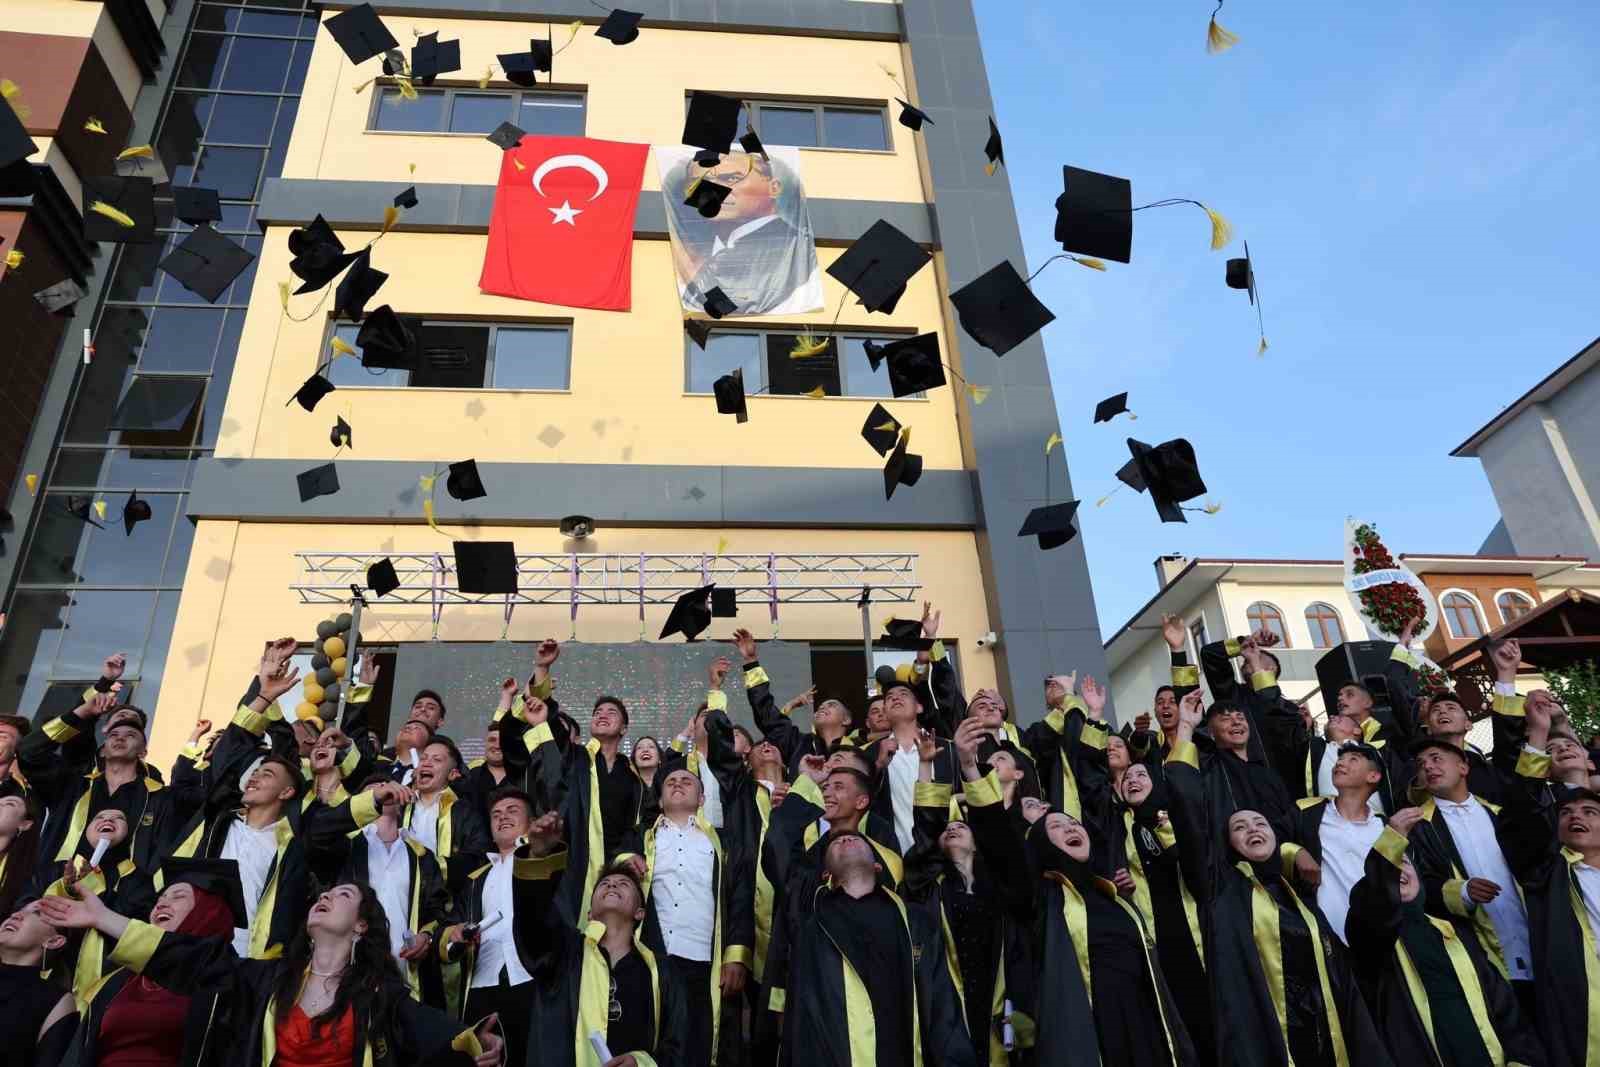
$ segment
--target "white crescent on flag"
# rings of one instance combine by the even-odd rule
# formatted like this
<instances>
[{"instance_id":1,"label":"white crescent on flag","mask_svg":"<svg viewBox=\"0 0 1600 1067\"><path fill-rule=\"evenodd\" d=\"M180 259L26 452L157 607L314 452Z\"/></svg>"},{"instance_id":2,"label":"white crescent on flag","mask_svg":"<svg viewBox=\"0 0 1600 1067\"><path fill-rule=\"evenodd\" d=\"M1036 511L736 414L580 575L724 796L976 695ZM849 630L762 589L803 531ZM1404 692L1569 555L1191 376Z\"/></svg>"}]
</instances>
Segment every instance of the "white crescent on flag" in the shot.
<instances>
[{"instance_id":1,"label":"white crescent on flag","mask_svg":"<svg viewBox=\"0 0 1600 1067\"><path fill-rule=\"evenodd\" d=\"M607 172L595 160L580 154L564 154L551 157L539 165L532 174L532 186L540 195L544 195L541 184L544 177L556 170L571 167L584 170L596 179L597 187L590 200L598 199L608 187L609 179Z\"/></svg>"}]
</instances>

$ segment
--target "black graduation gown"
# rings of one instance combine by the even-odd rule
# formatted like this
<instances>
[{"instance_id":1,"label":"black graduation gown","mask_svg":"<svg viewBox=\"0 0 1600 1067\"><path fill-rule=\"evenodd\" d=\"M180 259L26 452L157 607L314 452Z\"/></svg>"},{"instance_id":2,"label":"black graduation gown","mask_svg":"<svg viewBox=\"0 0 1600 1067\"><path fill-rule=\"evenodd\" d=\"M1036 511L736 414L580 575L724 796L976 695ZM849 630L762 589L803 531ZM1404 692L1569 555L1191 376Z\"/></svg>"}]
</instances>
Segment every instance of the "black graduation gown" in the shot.
<instances>
[{"instance_id":1,"label":"black graduation gown","mask_svg":"<svg viewBox=\"0 0 1600 1067\"><path fill-rule=\"evenodd\" d=\"M41 1035L40 1031L45 1021L66 992L61 986L42 977L38 967L0 964L0 1003L5 1007L0 1013L0 1067L55 1067L71 1043L78 1016L74 1013L66 1016Z\"/></svg>"},{"instance_id":2,"label":"black graduation gown","mask_svg":"<svg viewBox=\"0 0 1600 1067\"><path fill-rule=\"evenodd\" d=\"M231 1017L231 987L225 986L194 993L185 1017L183 1050L177 1067L212 1067L233 1061L230 1040L240 1022ZM139 975L125 967L116 967L98 983L85 992L86 1006L71 1037L70 1048L60 1067L96 1067L99 1061L98 1041L106 1012L114 999L130 981L138 980Z\"/></svg>"},{"instance_id":3,"label":"black graduation gown","mask_svg":"<svg viewBox=\"0 0 1600 1067\"><path fill-rule=\"evenodd\" d=\"M770 678L758 661L751 660L744 664L744 685L755 723L763 738L777 746L784 761L789 781L801 776L800 760L809 755L829 756L840 747L856 747L848 731L830 745L814 732L801 730L777 705L771 693Z\"/></svg>"}]
</instances>

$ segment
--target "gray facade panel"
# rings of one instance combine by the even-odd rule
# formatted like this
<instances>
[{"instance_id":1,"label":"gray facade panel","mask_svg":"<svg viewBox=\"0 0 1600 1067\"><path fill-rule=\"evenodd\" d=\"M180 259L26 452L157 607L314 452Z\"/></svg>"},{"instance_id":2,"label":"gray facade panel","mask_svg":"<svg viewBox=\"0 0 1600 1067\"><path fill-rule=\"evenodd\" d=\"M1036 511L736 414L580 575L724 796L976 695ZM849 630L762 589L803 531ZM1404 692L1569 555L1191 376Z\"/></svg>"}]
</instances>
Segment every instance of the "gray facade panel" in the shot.
<instances>
[{"instance_id":1,"label":"gray facade panel","mask_svg":"<svg viewBox=\"0 0 1600 1067\"><path fill-rule=\"evenodd\" d=\"M1489 481L1507 533L1519 552L1534 555L1576 555L1600 559L1600 543L1591 529L1543 423L1547 417L1554 420L1573 460L1577 460L1568 435L1577 421L1557 419L1549 406L1538 404L1528 407L1480 445L1478 455Z\"/></svg>"},{"instance_id":2,"label":"gray facade panel","mask_svg":"<svg viewBox=\"0 0 1600 1067\"><path fill-rule=\"evenodd\" d=\"M845 0L631 0L629 9L645 13L644 28L653 25L674 28L896 40L900 33L898 5ZM380 14L497 18L520 21L584 22L594 24L603 17L589 0L372 0ZM354 0L330 0L324 6L331 10L354 6Z\"/></svg>"}]
</instances>

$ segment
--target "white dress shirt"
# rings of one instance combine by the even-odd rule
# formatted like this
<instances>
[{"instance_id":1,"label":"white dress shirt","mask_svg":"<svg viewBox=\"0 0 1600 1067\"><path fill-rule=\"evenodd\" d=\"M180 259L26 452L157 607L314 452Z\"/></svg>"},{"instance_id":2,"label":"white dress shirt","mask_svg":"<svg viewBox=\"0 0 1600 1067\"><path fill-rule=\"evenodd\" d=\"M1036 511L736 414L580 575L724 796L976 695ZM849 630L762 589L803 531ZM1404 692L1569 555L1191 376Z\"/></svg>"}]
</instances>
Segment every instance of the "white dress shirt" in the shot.
<instances>
[{"instance_id":1,"label":"white dress shirt","mask_svg":"<svg viewBox=\"0 0 1600 1067\"><path fill-rule=\"evenodd\" d=\"M247 825L241 817L230 824L220 855L222 859L234 860L238 865L246 913L246 927L235 929L233 946L239 958L248 958L251 932L256 918L260 900L276 857L277 847L276 824L256 830Z\"/></svg>"},{"instance_id":2,"label":"white dress shirt","mask_svg":"<svg viewBox=\"0 0 1600 1067\"><path fill-rule=\"evenodd\" d=\"M501 968L505 969L510 984L515 985L531 981L531 976L523 967L514 942L513 860L510 855L502 857L498 852L488 854L490 869L484 875L482 918L486 922L499 912L502 918L492 926L482 930L471 984L472 988L492 987L498 985Z\"/></svg>"},{"instance_id":3,"label":"white dress shirt","mask_svg":"<svg viewBox=\"0 0 1600 1067\"><path fill-rule=\"evenodd\" d=\"M409 931L410 913L410 875L409 850L403 838L398 835L392 843L385 843L380 836L376 821L363 829L367 848L368 882L379 900L388 919L392 953L397 955L405 947L404 936Z\"/></svg>"},{"instance_id":4,"label":"white dress shirt","mask_svg":"<svg viewBox=\"0 0 1600 1067\"><path fill-rule=\"evenodd\" d=\"M1362 821L1352 821L1344 817L1332 801L1325 805L1320 827L1320 839L1322 855L1320 884L1317 890L1317 903L1335 934L1344 942L1350 891L1364 875L1366 858L1385 826L1384 819L1368 811Z\"/></svg>"},{"instance_id":5,"label":"white dress shirt","mask_svg":"<svg viewBox=\"0 0 1600 1067\"><path fill-rule=\"evenodd\" d=\"M721 829L724 824L724 812L720 784L712 770L708 759L703 757L698 760L699 766L699 775L702 786L702 811L707 821L716 829Z\"/></svg>"},{"instance_id":6,"label":"white dress shirt","mask_svg":"<svg viewBox=\"0 0 1600 1067\"><path fill-rule=\"evenodd\" d=\"M720 253L737 245L742 238L753 232L778 219L778 215L774 214L757 218L736 228L730 233L725 243L720 235L714 236L712 251L713 255Z\"/></svg>"},{"instance_id":7,"label":"white dress shirt","mask_svg":"<svg viewBox=\"0 0 1600 1067\"><path fill-rule=\"evenodd\" d=\"M1335 797L1338 792L1332 781L1333 769L1341 752L1340 745L1330 741L1324 749L1320 764L1316 771L1315 782L1318 796ZM1383 815L1383 804L1379 791L1375 790L1368 800L1368 807L1374 814Z\"/></svg>"},{"instance_id":8,"label":"white dress shirt","mask_svg":"<svg viewBox=\"0 0 1600 1067\"><path fill-rule=\"evenodd\" d=\"M1580 861L1574 868L1579 888L1587 914L1591 935L1591 942L1598 956L1600 956L1600 870Z\"/></svg>"},{"instance_id":9,"label":"white dress shirt","mask_svg":"<svg viewBox=\"0 0 1600 1067\"><path fill-rule=\"evenodd\" d=\"M1531 946L1526 913L1513 876L1500 849L1491 817L1475 796L1470 796L1463 804L1438 798L1435 805L1443 815L1469 878L1480 878L1495 882L1502 890L1493 900L1482 906L1471 901L1463 885L1461 895L1469 910L1481 906L1486 912L1500 942L1511 980L1532 980Z\"/></svg>"},{"instance_id":10,"label":"white dress shirt","mask_svg":"<svg viewBox=\"0 0 1600 1067\"><path fill-rule=\"evenodd\" d=\"M655 852L650 891L668 955L691 961L711 961L715 930L714 851L709 838L692 820L681 828L663 815L656 824Z\"/></svg>"},{"instance_id":11,"label":"white dress shirt","mask_svg":"<svg viewBox=\"0 0 1600 1067\"><path fill-rule=\"evenodd\" d=\"M419 794L413 803L407 829L411 836L430 851L437 853L437 830L440 806L439 799L443 792L435 795L431 802Z\"/></svg>"},{"instance_id":12,"label":"white dress shirt","mask_svg":"<svg viewBox=\"0 0 1600 1067\"><path fill-rule=\"evenodd\" d=\"M921 759L917 748L899 746L891 759L888 768L895 832L902 851L909 851L913 843L913 817L915 790L919 775Z\"/></svg>"}]
</instances>

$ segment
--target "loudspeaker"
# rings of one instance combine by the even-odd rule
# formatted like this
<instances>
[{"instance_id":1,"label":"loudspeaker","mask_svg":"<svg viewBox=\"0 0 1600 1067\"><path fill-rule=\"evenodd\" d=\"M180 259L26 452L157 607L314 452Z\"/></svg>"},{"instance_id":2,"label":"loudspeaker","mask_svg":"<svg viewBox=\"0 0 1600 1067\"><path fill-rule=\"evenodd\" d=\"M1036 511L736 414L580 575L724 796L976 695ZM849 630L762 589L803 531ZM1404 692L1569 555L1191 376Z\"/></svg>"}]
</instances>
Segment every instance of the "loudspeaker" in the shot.
<instances>
[{"instance_id":1,"label":"loudspeaker","mask_svg":"<svg viewBox=\"0 0 1600 1067\"><path fill-rule=\"evenodd\" d=\"M1330 650L1316 663L1316 672L1325 708L1335 708L1339 689L1350 681L1359 682L1372 691L1375 704L1389 705L1385 673L1395 642L1376 640L1362 641L1348 641Z\"/></svg>"}]
</instances>

